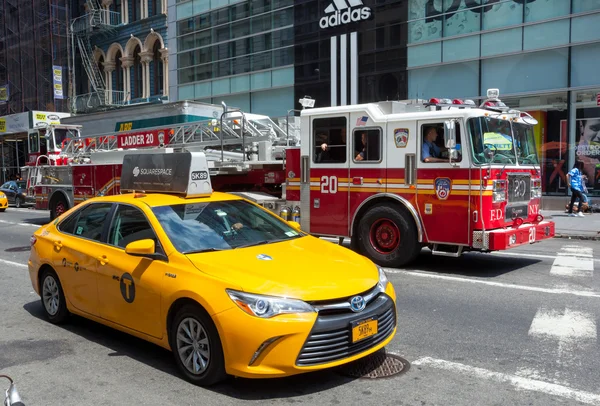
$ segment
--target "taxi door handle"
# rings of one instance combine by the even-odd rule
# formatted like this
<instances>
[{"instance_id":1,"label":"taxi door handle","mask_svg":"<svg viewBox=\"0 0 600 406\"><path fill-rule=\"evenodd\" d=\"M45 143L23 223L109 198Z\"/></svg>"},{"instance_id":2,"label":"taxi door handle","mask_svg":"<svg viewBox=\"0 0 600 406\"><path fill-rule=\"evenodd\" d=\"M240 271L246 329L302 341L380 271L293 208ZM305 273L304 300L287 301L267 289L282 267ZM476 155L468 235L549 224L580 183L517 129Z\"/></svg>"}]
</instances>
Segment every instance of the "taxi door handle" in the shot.
<instances>
[{"instance_id":1,"label":"taxi door handle","mask_svg":"<svg viewBox=\"0 0 600 406\"><path fill-rule=\"evenodd\" d=\"M55 241L54 243L55 249L56 247L59 252L61 248L62 250L63 245L61 241Z\"/></svg>"},{"instance_id":2,"label":"taxi door handle","mask_svg":"<svg viewBox=\"0 0 600 406\"><path fill-rule=\"evenodd\" d=\"M104 255L100 256L96 259L101 263L99 264L104 265L108 263L109 262L108 258Z\"/></svg>"}]
</instances>

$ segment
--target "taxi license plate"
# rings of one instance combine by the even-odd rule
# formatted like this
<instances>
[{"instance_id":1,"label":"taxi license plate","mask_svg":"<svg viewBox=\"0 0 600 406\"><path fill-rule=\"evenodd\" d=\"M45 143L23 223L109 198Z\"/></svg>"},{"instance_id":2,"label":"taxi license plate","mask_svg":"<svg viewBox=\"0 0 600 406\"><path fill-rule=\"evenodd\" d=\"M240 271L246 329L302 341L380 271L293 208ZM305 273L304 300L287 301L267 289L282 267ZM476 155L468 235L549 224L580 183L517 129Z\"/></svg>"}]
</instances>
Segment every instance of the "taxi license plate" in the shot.
<instances>
[{"instance_id":1,"label":"taxi license plate","mask_svg":"<svg viewBox=\"0 0 600 406\"><path fill-rule=\"evenodd\" d=\"M378 320L371 318L372 319L363 320L352 323L352 343L359 341L377 334L378 330Z\"/></svg>"}]
</instances>

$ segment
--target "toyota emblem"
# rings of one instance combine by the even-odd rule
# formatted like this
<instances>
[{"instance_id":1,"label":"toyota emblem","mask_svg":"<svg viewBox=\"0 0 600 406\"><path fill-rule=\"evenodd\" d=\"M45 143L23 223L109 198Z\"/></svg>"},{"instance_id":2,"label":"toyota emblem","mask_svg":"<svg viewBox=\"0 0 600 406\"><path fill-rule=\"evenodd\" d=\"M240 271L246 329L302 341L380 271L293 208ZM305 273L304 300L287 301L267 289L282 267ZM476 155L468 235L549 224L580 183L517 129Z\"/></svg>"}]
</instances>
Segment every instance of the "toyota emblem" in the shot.
<instances>
[{"instance_id":1,"label":"toyota emblem","mask_svg":"<svg viewBox=\"0 0 600 406\"><path fill-rule=\"evenodd\" d=\"M359 312L365 309L366 303L363 297L361 296L354 296L350 301L351 310L355 312Z\"/></svg>"}]
</instances>

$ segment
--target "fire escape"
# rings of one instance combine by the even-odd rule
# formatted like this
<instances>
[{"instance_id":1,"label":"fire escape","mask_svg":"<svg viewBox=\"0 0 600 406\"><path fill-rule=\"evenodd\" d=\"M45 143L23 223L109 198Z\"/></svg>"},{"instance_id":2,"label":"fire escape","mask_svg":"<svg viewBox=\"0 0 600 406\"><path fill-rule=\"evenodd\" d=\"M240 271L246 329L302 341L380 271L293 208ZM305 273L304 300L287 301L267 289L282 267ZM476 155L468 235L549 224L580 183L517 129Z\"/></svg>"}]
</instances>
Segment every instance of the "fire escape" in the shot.
<instances>
[{"instance_id":1,"label":"fire escape","mask_svg":"<svg viewBox=\"0 0 600 406\"><path fill-rule=\"evenodd\" d=\"M73 96L71 100L71 112L76 113L83 113L123 106L126 92L107 89L105 78L94 58L94 53L91 39L100 36L115 35L116 27L120 25L120 13L107 10L101 7L98 0L86 0L88 11L85 15L76 18L71 21L69 32L71 42L72 62L72 72L75 72L76 51L78 49L82 64L90 83L90 93L76 95L75 74L72 75L72 81Z\"/></svg>"}]
</instances>

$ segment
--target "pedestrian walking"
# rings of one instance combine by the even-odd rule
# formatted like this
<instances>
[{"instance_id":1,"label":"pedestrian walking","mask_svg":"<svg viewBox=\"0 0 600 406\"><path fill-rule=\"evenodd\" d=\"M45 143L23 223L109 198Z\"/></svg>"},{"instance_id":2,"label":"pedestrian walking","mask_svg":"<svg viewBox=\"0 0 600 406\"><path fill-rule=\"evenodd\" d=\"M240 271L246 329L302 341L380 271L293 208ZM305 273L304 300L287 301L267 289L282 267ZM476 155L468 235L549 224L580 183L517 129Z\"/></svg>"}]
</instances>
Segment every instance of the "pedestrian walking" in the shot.
<instances>
[{"instance_id":1,"label":"pedestrian walking","mask_svg":"<svg viewBox=\"0 0 600 406\"><path fill-rule=\"evenodd\" d=\"M574 216L585 217L581 210L584 202L585 198L583 194L583 179L581 170L583 167L583 162L577 160L574 166L568 173L567 176L567 181L572 193L568 212L570 217L576 217ZM576 199L579 199L578 205L577 214L573 214L573 206Z\"/></svg>"}]
</instances>

